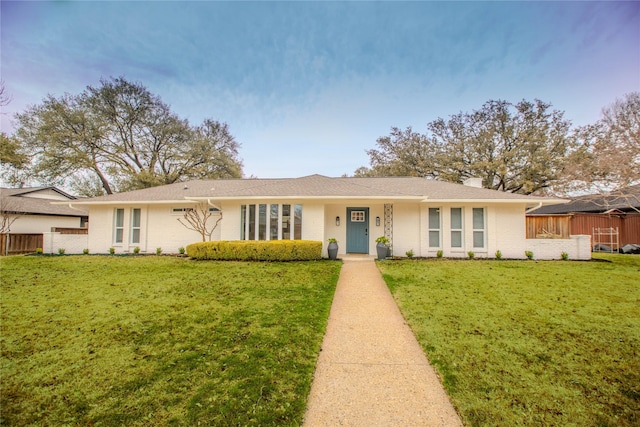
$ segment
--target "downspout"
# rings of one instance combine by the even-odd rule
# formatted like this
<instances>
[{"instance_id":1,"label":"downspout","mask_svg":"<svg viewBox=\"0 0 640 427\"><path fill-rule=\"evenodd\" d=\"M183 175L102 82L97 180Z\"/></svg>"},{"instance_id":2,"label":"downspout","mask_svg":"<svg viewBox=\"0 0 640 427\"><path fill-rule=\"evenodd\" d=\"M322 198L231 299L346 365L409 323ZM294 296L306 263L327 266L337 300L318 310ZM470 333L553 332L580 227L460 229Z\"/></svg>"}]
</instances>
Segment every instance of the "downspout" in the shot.
<instances>
[{"instance_id":1,"label":"downspout","mask_svg":"<svg viewBox=\"0 0 640 427\"><path fill-rule=\"evenodd\" d=\"M544 204L541 202L539 202L537 206L530 208L525 211L526 214L530 213L530 212L540 208Z\"/></svg>"}]
</instances>

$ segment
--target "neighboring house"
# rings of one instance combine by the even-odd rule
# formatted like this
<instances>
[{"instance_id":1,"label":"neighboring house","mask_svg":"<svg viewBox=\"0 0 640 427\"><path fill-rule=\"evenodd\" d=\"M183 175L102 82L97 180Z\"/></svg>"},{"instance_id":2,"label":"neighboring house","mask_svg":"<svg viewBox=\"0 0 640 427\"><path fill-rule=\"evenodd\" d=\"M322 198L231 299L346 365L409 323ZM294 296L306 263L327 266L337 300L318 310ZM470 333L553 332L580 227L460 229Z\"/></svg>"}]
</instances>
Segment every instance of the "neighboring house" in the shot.
<instances>
[{"instance_id":1,"label":"neighboring house","mask_svg":"<svg viewBox=\"0 0 640 427\"><path fill-rule=\"evenodd\" d=\"M565 204L544 206L528 213L527 220L530 224L539 223L545 223L550 232L556 232L560 234L582 234L591 235L593 246L602 244L615 250L627 244L640 244L640 185L635 185L611 193L580 196ZM534 226L530 229L540 229Z\"/></svg>"},{"instance_id":2,"label":"neighboring house","mask_svg":"<svg viewBox=\"0 0 640 427\"><path fill-rule=\"evenodd\" d=\"M197 180L71 202L72 207L89 209L89 248L92 253L107 253L112 246L119 253L132 252L136 246L143 253L154 253L158 247L166 253L174 253L188 244L202 240L200 235L181 224L185 210L192 209L199 204L206 204L213 213L211 224L221 218L211 240L264 240L297 239L323 241L326 254L327 238L338 238L340 254L375 254L376 238L384 235L390 239L394 256L403 256L411 249L416 256L432 257L441 250L446 257L465 257L472 250L476 257L493 257L498 249L505 258L524 258L524 251L532 250L537 258L558 258L565 247L545 249L549 244L525 238L525 211L531 207L564 202L558 199L533 197L413 177L363 178L330 178L319 174L299 178ZM576 243L577 239L567 239L554 244L565 243L572 258L586 257L583 253L584 243Z\"/></svg>"},{"instance_id":3,"label":"neighboring house","mask_svg":"<svg viewBox=\"0 0 640 427\"><path fill-rule=\"evenodd\" d=\"M18 189L0 188L0 210L3 218L11 223L8 230L3 228L3 232L9 232L13 234L39 233L50 232L54 228L81 228L85 226L88 220L87 208L79 207L72 208L67 205L55 205L50 202L66 202L77 201L78 199L55 187L37 187L35 188L22 188Z\"/></svg>"}]
</instances>

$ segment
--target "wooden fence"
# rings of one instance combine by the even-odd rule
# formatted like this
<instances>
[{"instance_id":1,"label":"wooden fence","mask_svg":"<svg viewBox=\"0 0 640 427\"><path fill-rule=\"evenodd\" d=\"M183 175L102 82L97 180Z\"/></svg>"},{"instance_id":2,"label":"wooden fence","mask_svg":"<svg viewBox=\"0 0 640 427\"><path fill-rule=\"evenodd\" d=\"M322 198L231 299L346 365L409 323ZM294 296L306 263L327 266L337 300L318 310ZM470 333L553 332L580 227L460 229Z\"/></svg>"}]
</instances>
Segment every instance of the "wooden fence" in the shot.
<instances>
[{"instance_id":1,"label":"wooden fence","mask_svg":"<svg viewBox=\"0 0 640 427\"><path fill-rule=\"evenodd\" d=\"M636 213L616 214L607 214L575 213L574 214L558 215L530 215L526 217L527 234L527 238L534 238L545 237L544 232L561 236L561 238L567 238L571 235L591 235L594 243L593 229L617 228L619 233L619 243L621 247L627 244L640 244L640 214Z\"/></svg>"},{"instance_id":2,"label":"wooden fence","mask_svg":"<svg viewBox=\"0 0 640 427\"><path fill-rule=\"evenodd\" d=\"M557 238L568 239L571 234L577 234L571 232L571 219L570 215L543 215L538 216L526 216L526 239L547 238Z\"/></svg>"},{"instance_id":3,"label":"wooden fence","mask_svg":"<svg viewBox=\"0 0 640 427\"><path fill-rule=\"evenodd\" d=\"M43 248L43 234L0 234L0 254L5 256L8 255L15 255L35 252L36 248Z\"/></svg>"}]
</instances>

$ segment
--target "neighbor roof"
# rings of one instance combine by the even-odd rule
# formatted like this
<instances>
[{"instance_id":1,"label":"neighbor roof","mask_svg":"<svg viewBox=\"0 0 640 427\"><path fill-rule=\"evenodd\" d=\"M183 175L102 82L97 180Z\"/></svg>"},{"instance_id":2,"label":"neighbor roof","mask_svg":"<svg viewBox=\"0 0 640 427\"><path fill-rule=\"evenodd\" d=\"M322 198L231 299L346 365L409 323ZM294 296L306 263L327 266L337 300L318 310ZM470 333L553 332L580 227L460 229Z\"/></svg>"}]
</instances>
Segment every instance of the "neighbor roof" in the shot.
<instances>
[{"instance_id":1,"label":"neighbor roof","mask_svg":"<svg viewBox=\"0 0 640 427\"><path fill-rule=\"evenodd\" d=\"M414 177L353 178L349 177L333 178L320 175L311 175L299 178L196 180L82 200L74 202L74 204L87 205L122 203L162 203L206 199L214 201L231 200L270 199L331 199L368 200L375 199L393 201L405 200L418 201L474 201L522 203L533 205L565 202L563 200L528 196Z\"/></svg>"},{"instance_id":2,"label":"neighbor roof","mask_svg":"<svg viewBox=\"0 0 640 427\"><path fill-rule=\"evenodd\" d=\"M69 202L78 200L76 198L54 187L38 187L36 188L24 188L20 189L0 188L1 208L2 212L8 212L16 214L44 215L84 217L89 214L85 211L68 207ZM58 199L52 199L31 197L27 196L31 193L46 190L53 190L70 199L67 201L62 201Z\"/></svg>"},{"instance_id":3,"label":"neighbor roof","mask_svg":"<svg viewBox=\"0 0 640 427\"><path fill-rule=\"evenodd\" d=\"M535 215L563 214L572 213L602 213L614 210L625 212L640 210L640 184L633 186L627 187L611 193L603 194L588 195L577 197L568 203L560 205L544 206L529 213Z\"/></svg>"}]
</instances>

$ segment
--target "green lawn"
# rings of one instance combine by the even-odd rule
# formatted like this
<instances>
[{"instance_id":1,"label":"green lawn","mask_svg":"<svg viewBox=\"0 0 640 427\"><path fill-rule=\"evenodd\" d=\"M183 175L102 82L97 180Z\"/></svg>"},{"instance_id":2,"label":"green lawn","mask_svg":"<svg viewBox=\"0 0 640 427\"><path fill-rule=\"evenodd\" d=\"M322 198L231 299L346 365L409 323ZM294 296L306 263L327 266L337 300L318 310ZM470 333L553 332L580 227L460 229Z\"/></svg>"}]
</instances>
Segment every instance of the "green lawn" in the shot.
<instances>
[{"instance_id":1,"label":"green lawn","mask_svg":"<svg viewBox=\"0 0 640 427\"><path fill-rule=\"evenodd\" d=\"M598 256L611 262L410 260L380 262L379 266L403 313L439 374L465 424L471 426L640 426L640 255Z\"/></svg>"},{"instance_id":2,"label":"green lawn","mask_svg":"<svg viewBox=\"0 0 640 427\"><path fill-rule=\"evenodd\" d=\"M198 262L174 257L65 256L61 257L11 257L1 259L1 292L0 425L299 425L302 418L341 263L327 262L271 263Z\"/></svg>"}]
</instances>

